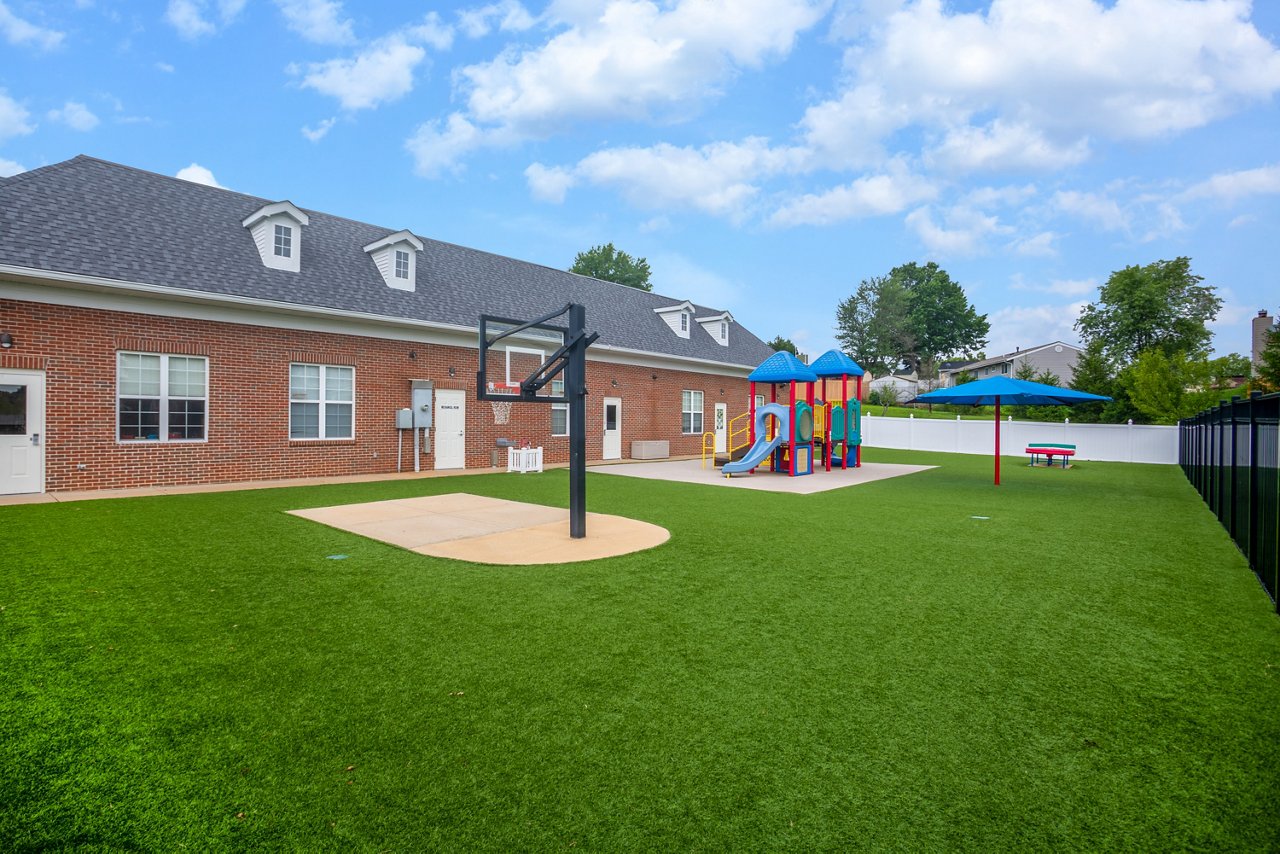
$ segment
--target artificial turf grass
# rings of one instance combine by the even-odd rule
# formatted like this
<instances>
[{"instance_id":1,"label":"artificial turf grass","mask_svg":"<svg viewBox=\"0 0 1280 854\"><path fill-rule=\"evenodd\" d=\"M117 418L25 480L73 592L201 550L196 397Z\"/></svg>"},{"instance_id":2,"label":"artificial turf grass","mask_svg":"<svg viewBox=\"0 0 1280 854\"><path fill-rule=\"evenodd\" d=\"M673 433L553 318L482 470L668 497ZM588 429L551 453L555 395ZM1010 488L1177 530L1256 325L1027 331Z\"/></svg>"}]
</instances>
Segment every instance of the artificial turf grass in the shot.
<instances>
[{"instance_id":1,"label":"artificial turf grass","mask_svg":"<svg viewBox=\"0 0 1280 854\"><path fill-rule=\"evenodd\" d=\"M1174 467L1086 463L1066 472L1006 464L1002 488L990 486L991 459L867 450L869 461L941 463L926 473L806 497L612 477L590 477L589 508L664 524L674 538L654 551L580 565L500 569L426 558L282 514L287 509L458 490L565 506L564 471L0 509L13 558L0 571L4 658L3 729L0 836L15 846L410 848L894 847L899 848L1265 848L1276 844L1280 630L1269 603L1214 519Z\"/></svg>"}]
</instances>

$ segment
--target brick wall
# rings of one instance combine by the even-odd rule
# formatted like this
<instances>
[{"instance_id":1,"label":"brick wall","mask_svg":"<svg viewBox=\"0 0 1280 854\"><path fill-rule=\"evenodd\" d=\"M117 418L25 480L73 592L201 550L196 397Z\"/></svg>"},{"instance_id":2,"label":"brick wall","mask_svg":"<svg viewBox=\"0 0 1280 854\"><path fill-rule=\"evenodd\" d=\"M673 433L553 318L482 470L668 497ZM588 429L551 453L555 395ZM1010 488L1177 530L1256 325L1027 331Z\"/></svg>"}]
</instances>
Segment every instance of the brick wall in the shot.
<instances>
[{"instance_id":1,"label":"brick wall","mask_svg":"<svg viewBox=\"0 0 1280 854\"><path fill-rule=\"evenodd\" d=\"M432 380L437 389L466 389L466 467L489 467L496 438L526 439L543 446L546 462L568 462L568 437L550 437L550 406L514 403L509 425L495 426L491 405L474 399L475 350L392 340L165 317L0 299L0 325L15 336L16 347L0 352L0 367L46 371L45 465L47 491L54 491L395 472L397 453L396 410L409 405L411 380ZM730 418L747 409L747 380L664 369L620 366L588 361L587 460L602 457L603 397L622 398L622 456L629 457L631 440L669 439L673 456L700 453L701 435L681 436L681 392L687 388L704 392L704 429L712 429L715 402L728 402ZM209 364L207 441L192 443L120 443L116 441L116 352L120 350L206 356ZM355 366L355 439L293 442L288 437L288 364L295 361ZM405 470L412 470L411 436L405 434ZM434 467L434 456L422 456L423 469Z\"/></svg>"}]
</instances>

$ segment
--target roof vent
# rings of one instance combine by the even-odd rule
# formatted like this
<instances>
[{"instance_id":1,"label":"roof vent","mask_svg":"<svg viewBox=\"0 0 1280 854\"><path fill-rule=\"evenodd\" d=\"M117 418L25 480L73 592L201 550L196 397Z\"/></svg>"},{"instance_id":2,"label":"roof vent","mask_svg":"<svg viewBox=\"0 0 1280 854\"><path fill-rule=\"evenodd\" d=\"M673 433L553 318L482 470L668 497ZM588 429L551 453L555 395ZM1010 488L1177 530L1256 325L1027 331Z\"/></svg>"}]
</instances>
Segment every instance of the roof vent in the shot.
<instances>
[{"instance_id":1,"label":"roof vent","mask_svg":"<svg viewBox=\"0 0 1280 854\"><path fill-rule=\"evenodd\" d=\"M415 291L416 279L416 255L424 249L422 241L406 229L387 236L364 247L364 251L370 255L387 285L392 288L409 292Z\"/></svg>"},{"instance_id":2,"label":"roof vent","mask_svg":"<svg viewBox=\"0 0 1280 854\"><path fill-rule=\"evenodd\" d=\"M287 200L264 206L243 220L242 225L249 229L264 265L269 268L299 273L302 244L302 227L309 224L309 216Z\"/></svg>"}]
</instances>

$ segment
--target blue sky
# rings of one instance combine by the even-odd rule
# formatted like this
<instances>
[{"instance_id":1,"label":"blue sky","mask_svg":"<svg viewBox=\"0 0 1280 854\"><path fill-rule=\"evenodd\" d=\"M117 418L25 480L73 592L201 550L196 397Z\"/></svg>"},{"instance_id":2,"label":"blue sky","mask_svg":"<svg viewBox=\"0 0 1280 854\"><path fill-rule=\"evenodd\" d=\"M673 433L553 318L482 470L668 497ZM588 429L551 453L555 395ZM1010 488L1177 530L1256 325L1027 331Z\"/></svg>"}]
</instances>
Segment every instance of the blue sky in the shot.
<instances>
[{"instance_id":1,"label":"blue sky","mask_svg":"<svg viewBox=\"0 0 1280 854\"><path fill-rule=\"evenodd\" d=\"M86 154L440 239L564 269L579 250L605 242L650 260L657 291L728 310L763 339L782 333L815 354L833 345L835 307L860 281L912 260L940 262L992 323L988 354L1075 338L1072 321L1114 269L1185 255L1226 301L1214 331L1216 351L1248 353L1249 319L1259 309L1280 310L1274 247L1280 242L1280 3L1239 0L994 0L990 3L886 0L573 0L458 4L321 0L0 0L0 175Z\"/></svg>"}]
</instances>

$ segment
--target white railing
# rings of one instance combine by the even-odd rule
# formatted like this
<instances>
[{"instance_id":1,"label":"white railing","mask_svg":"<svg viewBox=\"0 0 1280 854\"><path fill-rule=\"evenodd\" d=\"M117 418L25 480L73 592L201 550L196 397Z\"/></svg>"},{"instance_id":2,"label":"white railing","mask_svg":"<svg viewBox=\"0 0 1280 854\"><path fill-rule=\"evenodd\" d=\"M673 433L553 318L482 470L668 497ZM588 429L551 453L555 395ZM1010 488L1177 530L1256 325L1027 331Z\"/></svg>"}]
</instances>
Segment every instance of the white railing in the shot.
<instances>
[{"instance_id":1,"label":"white railing","mask_svg":"<svg viewBox=\"0 0 1280 854\"><path fill-rule=\"evenodd\" d=\"M1178 464L1178 428L1173 426L1093 424L1073 423L1068 420L1061 422L1044 422L1003 420L1001 426L1001 455L1016 456L1033 443L1062 443L1076 445L1076 460ZM992 421L886 417L863 413L863 444L869 447L991 455L994 447L994 425Z\"/></svg>"}]
</instances>

